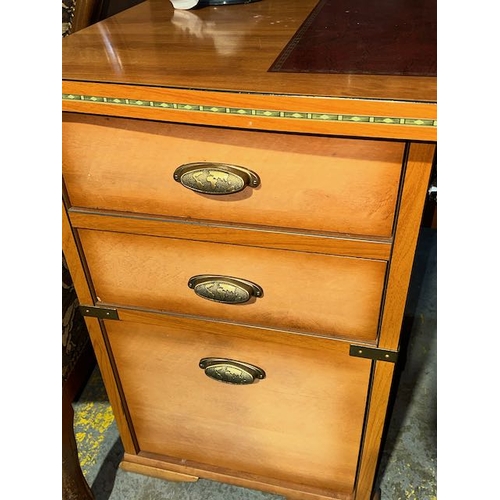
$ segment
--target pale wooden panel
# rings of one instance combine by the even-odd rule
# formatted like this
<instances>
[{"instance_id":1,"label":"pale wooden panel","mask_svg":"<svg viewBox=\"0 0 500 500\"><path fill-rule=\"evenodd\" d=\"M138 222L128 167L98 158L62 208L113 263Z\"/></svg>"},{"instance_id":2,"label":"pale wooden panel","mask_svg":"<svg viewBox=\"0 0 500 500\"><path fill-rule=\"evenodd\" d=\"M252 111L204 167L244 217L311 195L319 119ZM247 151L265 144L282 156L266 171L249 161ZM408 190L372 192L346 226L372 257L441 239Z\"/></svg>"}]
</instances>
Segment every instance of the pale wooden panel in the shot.
<instances>
[{"instance_id":1,"label":"pale wooden panel","mask_svg":"<svg viewBox=\"0 0 500 500\"><path fill-rule=\"evenodd\" d=\"M138 474L142 474L161 479L168 481L181 482L196 482L199 478L195 476L188 475L176 472L168 471L160 468L150 467L140 464L129 461L122 461L120 464L120 468L129 472L133 472Z\"/></svg>"},{"instance_id":2,"label":"pale wooden panel","mask_svg":"<svg viewBox=\"0 0 500 500\"><path fill-rule=\"evenodd\" d=\"M129 427L125 408L123 406L118 390L114 371L109 359L107 347L99 321L95 318L85 317L85 322L96 358L100 369L105 387L112 406L125 451L129 453L136 453L137 449ZM80 258L79 253L69 222L64 204L62 210L62 247L80 304L93 304L92 296Z\"/></svg>"},{"instance_id":3,"label":"pale wooden panel","mask_svg":"<svg viewBox=\"0 0 500 500\"><path fill-rule=\"evenodd\" d=\"M196 324L182 330L122 321L106 321L106 328L141 451L145 451L277 479L348 492L353 489L364 417L371 362L365 359L349 357L346 346L327 339L315 339L300 347L287 342L288 334L276 334L273 338L259 339L254 335L247 339L210 333L197 328ZM249 386L235 386L214 381L206 376L197 364L205 356L223 357L252 363L265 370L267 378Z\"/></svg>"},{"instance_id":4,"label":"pale wooden panel","mask_svg":"<svg viewBox=\"0 0 500 500\"><path fill-rule=\"evenodd\" d=\"M330 336L371 340L376 338L386 263L379 261L249 247L79 229L87 263L93 276L93 283L98 299L103 302L135 307L195 315L249 324L314 333ZM252 281L263 288L264 296L243 304L222 304L199 297L187 285L190 277L202 274L212 274L230 276Z\"/></svg>"},{"instance_id":5,"label":"pale wooden panel","mask_svg":"<svg viewBox=\"0 0 500 500\"><path fill-rule=\"evenodd\" d=\"M383 313L379 347L387 349L397 349L399 345L400 333L417 242L428 185L436 148L436 144L412 143L410 148L405 175L405 179L398 218L398 225L395 238L388 278L387 293Z\"/></svg>"},{"instance_id":6,"label":"pale wooden panel","mask_svg":"<svg viewBox=\"0 0 500 500\"><path fill-rule=\"evenodd\" d=\"M152 470L159 469L167 471L180 471L198 474L200 478L216 481L243 487L272 493L283 496L288 500L353 500L353 494L313 487L303 484L298 484L266 477L259 477L253 474L242 473L203 464L194 463L189 461L176 459L172 457L145 452L141 452L139 456L125 453L123 463L139 464Z\"/></svg>"},{"instance_id":7,"label":"pale wooden panel","mask_svg":"<svg viewBox=\"0 0 500 500\"><path fill-rule=\"evenodd\" d=\"M71 277L80 303L91 303L93 300L91 291L88 285L86 276L80 258L79 252L74 239L72 230L66 207L62 203L62 248Z\"/></svg>"},{"instance_id":8,"label":"pale wooden panel","mask_svg":"<svg viewBox=\"0 0 500 500\"><path fill-rule=\"evenodd\" d=\"M394 371L394 364L386 362L376 362L371 390L369 400L370 410L366 425L365 435L360 462L359 473L356 488L355 500L371 500L374 484L375 475L379 461L381 442L384 429L386 422L388 405L391 387ZM374 496L373 500L378 497Z\"/></svg>"},{"instance_id":9,"label":"pale wooden panel","mask_svg":"<svg viewBox=\"0 0 500 500\"><path fill-rule=\"evenodd\" d=\"M158 217L126 216L116 213L90 211L83 209L74 209L69 211L69 216L73 227L160 236L235 244L251 246L329 254L388 260L391 252L391 239L380 238L374 239L353 238L306 233L292 230L286 231L236 225L186 223L185 221Z\"/></svg>"},{"instance_id":10,"label":"pale wooden panel","mask_svg":"<svg viewBox=\"0 0 500 500\"><path fill-rule=\"evenodd\" d=\"M156 312L117 307L116 310L120 320L129 322L162 327L166 326L178 330L186 330L191 331L194 327L199 331L204 331L211 334L229 336L245 340L247 339L264 340L266 337L275 342L285 341L287 345L299 348L305 347L307 349L310 343L316 343L317 337L298 334L291 332L284 332L288 335L282 336L283 332L278 332L276 330L254 326L250 328L248 325L240 325L214 321L208 318L195 318L181 315L159 314ZM351 343L343 340L319 339L322 341L329 340L328 348L347 354L350 349ZM363 342L364 345L375 347L375 342Z\"/></svg>"},{"instance_id":11,"label":"pale wooden panel","mask_svg":"<svg viewBox=\"0 0 500 500\"><path fill-rule=\"evenodd\" d=\"M107 345L98 319L90 317L84 317L89 335L99 368L108 398L110 402L123 445L125 452L130 453L138 453L137 444L129 424L129 420L127 410L124 405L118 386L115 372L110 360Z\"/></svg>"},{"instance_id":12,"label":"pale wooden panel","mask_svg":"<svg viewBox=\"0 0 500 500\"><path fill-rule=\"evenodd\" d=\"M200 219L362 235L391 236L405 144L396 142L342 139L310 135L299 135L205 127L94 116L65 114L63 125L64 148L63 155L63 173L72 206L174 216L189 219ZM261 179L261 187L226 196L207 196L188 190L172 178L178 165L199 161L221 162L243 166L257 173Z\"/></svg>"}]
</instances>

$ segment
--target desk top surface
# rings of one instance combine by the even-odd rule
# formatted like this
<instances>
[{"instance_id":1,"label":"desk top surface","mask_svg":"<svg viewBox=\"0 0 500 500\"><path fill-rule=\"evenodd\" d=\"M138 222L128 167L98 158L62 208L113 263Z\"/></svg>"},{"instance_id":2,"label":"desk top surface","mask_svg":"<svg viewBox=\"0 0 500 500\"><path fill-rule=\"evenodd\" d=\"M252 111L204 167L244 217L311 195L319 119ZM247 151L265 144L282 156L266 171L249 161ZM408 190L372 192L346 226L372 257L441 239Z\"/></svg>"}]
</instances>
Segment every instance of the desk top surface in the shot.
<instances>
[{"instance_id":1,"label":"desk top surface","mask_svg":"<svg viewBox=\"0 0 500 500\"><path fill-rule=\"evenodd\" d=\"M353 0L347 10L345 0L264 0L247 4L210 7L186 11L174 10L169 0L147 0L142 3L63 39L62 58L63 81L86 82L168 88L292 95L320 96L428 103L436 103L435 0L404 1L411 9L397 10L392 1Z\"/></svg>"}]
</instances>

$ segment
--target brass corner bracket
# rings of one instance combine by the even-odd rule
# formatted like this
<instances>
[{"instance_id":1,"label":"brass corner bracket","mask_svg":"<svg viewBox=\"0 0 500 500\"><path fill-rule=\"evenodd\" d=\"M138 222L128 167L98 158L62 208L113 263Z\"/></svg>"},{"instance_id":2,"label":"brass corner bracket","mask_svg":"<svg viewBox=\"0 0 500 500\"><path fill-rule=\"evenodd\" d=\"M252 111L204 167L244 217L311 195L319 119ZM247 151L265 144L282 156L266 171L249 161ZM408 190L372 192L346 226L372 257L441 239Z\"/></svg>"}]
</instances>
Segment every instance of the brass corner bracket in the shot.
<instances>
[{"instance_id":1,"label":"brass corner bracket","mask_svg":"<svg viewBox=\"0 0 500 500\"><path fill-rule=\"evenodd\" d=\"M377 361L385 361L395 363L397 362L399 351L387 350L383 349L364 346L355 345L351 345L349 354L352 356L365 358Z\"/></svg>"},{"instance_id":2,"label":"brass corner bracket","mask_svg":"<svg viewBox=\"0 0 500 500\"><path fill-rule=\"evenodd\" d=\"M92 306L84 305L80 305L79 310L83 316L93 317L101 319L119 320L118 312L117 309L108 307Z\"/></svg>"}]
</instances>

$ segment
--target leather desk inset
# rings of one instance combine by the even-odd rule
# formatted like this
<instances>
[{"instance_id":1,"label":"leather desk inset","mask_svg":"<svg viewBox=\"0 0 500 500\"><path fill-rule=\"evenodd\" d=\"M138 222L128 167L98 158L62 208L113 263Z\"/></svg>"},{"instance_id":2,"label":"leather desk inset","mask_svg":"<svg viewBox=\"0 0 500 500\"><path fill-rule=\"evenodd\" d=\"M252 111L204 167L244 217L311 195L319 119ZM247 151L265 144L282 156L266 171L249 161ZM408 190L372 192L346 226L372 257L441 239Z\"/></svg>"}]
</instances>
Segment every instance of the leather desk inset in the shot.
<instances>
[{"instance_id":1,"label":"leather desk inset","mask_svg":"<svg viewBox=\"0 0 500 500\"><path fill-rule=\"evenodd\" d=\"M297 32L271 67L271 71L404 75L413 76L436 76L437 66L437 9L436 0L424 0L417 2L386 0L321 0L302 26Z\"/></svg>"}]
</instances>

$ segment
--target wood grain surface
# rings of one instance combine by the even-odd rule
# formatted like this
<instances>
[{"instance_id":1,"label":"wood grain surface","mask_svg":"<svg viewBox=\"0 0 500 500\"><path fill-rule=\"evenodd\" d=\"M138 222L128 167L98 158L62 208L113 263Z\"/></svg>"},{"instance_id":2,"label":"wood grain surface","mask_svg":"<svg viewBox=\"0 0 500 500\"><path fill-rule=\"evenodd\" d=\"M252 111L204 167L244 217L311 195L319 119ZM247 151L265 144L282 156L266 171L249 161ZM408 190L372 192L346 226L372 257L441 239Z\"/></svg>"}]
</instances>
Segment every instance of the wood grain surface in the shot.
<instances>
[{"instance_id":1,"label":"wood grain surface","mask_svg":"<svg viewBox=\"0 0 500 500\"><path fill-rule=\"evenodd\" d=\"M385 237L391 236L405 145L401 142L344 139L305 134L296 135L195 126L94 116L65 115L63 123L63 173L71 204L80 207L179 217L189 220L198 219L278 227ZM207 195L191 191L174 180L173 175L178 166L193 162L219 162L245 167L260 176L260 184L257 188L248 187L238 193L227 195Z\"/></svg>"},{"instance_id":2,"label":"wood grain surface","mask_svg":"<svg viewBox=\"0 0 500 500\"><path fill-rule=\"evenodd\" d=\"M206 332L194 324L181 330L138 323L106 321L106 327L141 451L174 456L199 463L312 486L350 492L353 488L362 429L371 361L347 356L342 345L330 340L321 340L302 344L299 348L284 335L263 339L250 332L247 339ZM234 359L254 364L266 370L266 378L248 386L226 384L210 379L198 365L200 359L207 356Z\"/></svg>"},{"instance_id":3,"label":"wood grain surface","mask_svg":"<svg viewBox=\"0 0 500 500\"><path fill-rule=\"evenodd\" d=\"M149 0L64 39L62 53L63 80L131 84L139 81L144 85L253 92L354 97L377 99L421 101L435 101L437 88L435 78L411 76L393 76L342 74L286 74L267 71L274 61L316 5L317 0L265 0L251 4L230 6L226 8L206 8L193 11L175 11L169 1Z\"/></svg>"},{"instance_id":4,"label":"wood grain surface","mask_svg":"<svg viewBox=\"0 0 500 500\"><path fill-rule=\"evenodd\" d=\"M104 303L181 314L186 314L234 322L344 338L352 338L371 341L376 340L386 267L383 261L339 257L326 255L239 246L80 229L79 234L98 300ZM187 284L192 276L210 274L233 277L251 281L264 289L264 295L242 304L225 304L199 297Z\"/></svg>"}]
</instances>

